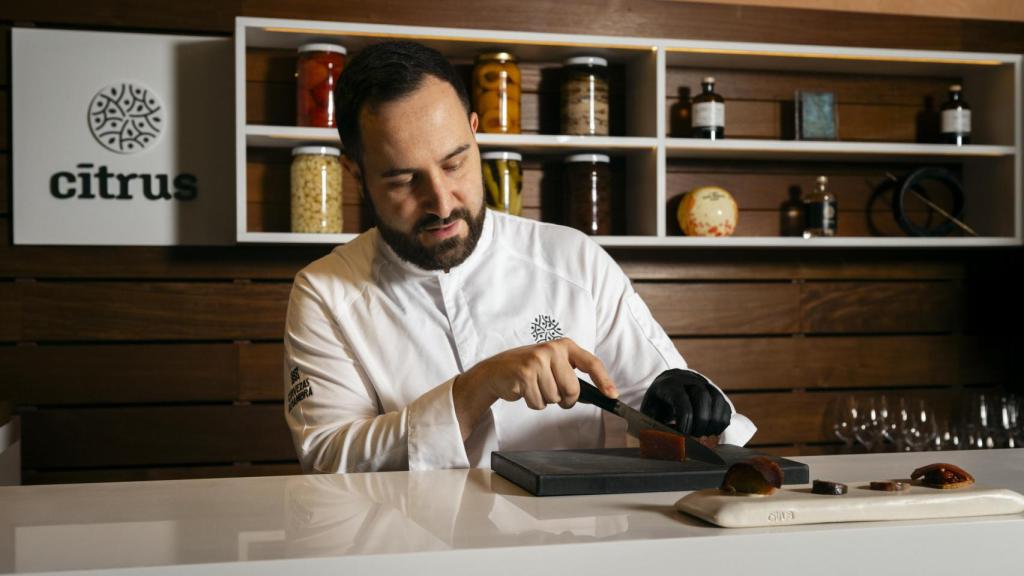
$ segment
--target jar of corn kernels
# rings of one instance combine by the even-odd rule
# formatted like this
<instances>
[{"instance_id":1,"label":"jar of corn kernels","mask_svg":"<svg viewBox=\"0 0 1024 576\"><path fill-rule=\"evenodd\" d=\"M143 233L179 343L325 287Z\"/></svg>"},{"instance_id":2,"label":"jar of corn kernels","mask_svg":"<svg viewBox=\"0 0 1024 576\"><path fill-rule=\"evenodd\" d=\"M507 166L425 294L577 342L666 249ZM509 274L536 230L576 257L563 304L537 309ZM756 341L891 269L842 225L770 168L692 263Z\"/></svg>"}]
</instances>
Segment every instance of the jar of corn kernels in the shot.
<instances>
[{"instance_id":1,"label":"jar of corn kernels","mask_svg":"<svg viewBox=\"0 0 1024 576\"><path fill-rule=\"evenodd\" d=\"M291 166L291 231L299 233L342 233L342 173L339 159L340 152L339 148L324 146L300 146L292 150L293 159Z\"/></svg>"}]
</instances>

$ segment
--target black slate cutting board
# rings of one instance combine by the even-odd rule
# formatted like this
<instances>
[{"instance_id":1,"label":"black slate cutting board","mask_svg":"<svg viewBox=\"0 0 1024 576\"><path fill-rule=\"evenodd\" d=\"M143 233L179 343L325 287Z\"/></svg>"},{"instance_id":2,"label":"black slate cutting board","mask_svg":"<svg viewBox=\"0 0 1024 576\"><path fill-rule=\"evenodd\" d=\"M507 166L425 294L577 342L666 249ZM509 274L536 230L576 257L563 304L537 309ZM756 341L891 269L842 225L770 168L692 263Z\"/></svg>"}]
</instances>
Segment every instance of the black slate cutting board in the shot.
<instances>
[{"instance_id":1,"label":"black slate cutting board","mask_svg":"<svg viewBox=\"0 0 1024 576\"><path fill-rule=\"evenodd\" d=\"M784 471L784 484L809 484L809 469L805 464L730 445L721 445L716 450L726 461L727 465L715 465L692 460L680 462L640 458L638 448L492 452L491 461L492 470L535 496L552 496L695 490L719 486L729 465L756 455L766 456L776 461Z\"/></svg>"}]
</instances>

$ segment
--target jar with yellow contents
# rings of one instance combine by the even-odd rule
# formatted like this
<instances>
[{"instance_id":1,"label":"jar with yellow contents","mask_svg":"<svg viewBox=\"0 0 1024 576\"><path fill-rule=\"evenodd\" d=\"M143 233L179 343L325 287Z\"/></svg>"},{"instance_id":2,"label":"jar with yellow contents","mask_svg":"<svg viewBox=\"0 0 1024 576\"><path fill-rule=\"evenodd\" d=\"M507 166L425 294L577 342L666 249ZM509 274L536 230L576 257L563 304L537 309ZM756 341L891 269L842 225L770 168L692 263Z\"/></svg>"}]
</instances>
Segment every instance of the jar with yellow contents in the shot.
<instances>
[{"instance_id":1,"label":"jar with yellow contents","mask_svg":"<svg viewBox=\"0 0 1024 576\"><path fill-rule=\"evenodd\" d=\"M517 216L522 215L522 185L521 154L509 151L489 151L481 154L484 187L487 204L491 209Z\"/></svg>"},{"instance_id":2,"label":"jar with yellow contents","mask_svg":"<svg viewBox=\"0 0 1024 576\"><path fill-rule=\"evenodd\" d=\"M342 175L338 148L325 146L300 146L292 150L293 159L291 166L291 231L297 233L342 233Z\"/></svg>"},{"instance_id":3,"label":"jar with yellow contents","mask_svg":"<svg viewBox=\"0 0 1024 576\"><path fill-rule=\"evenodd\" d=\"M517 134L521 132L521 74L515 58L508 52L492 52L481 54L477 57L473 73L473 106L480 119L479 131L485 133L496 133Z\"/></svg>"}]
</instances>

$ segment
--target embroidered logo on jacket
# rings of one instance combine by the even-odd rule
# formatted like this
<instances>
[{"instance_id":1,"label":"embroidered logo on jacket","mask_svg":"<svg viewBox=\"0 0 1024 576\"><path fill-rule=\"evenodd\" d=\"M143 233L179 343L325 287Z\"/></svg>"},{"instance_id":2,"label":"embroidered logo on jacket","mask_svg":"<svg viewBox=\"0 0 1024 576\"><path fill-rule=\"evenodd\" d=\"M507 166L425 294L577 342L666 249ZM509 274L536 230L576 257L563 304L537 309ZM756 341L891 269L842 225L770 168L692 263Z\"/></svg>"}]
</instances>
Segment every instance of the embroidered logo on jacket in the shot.
<instances>
[{"instance_id":1,"label":"embroidered logo on jacket","mask_svg":"<svg viewBox=\"0 0 1024 576\"><path fill-rule=\"evenodd\" d=\"M537 315L531 325L531 335L537 343L547 342L559 338L564 337L565 335L557 320L547 315Z\"/></svg>"},{"instance_id":2,"label":"embroidered logo on jacket","mask_svg":"<svg viewBox=\"0 0 1024 576\"><path fill-rule=\"evenodd\" d=\"M287 395L288 411L291 412L294 406L314 394L308 378L303 377L298 368L296 367L291 369L290 376L291 387Z\"/></svg>"}]
</instances>

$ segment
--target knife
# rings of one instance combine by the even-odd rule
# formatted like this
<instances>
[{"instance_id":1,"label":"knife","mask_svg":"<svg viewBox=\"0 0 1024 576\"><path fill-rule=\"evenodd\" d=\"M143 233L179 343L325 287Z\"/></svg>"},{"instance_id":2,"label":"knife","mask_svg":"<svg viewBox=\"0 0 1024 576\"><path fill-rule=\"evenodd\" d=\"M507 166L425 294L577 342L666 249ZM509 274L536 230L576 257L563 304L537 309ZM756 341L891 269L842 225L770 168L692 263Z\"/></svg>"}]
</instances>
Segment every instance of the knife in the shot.
<instances>
[{"instance_id":1,"label":"knife","mask_svg":"<svg viewBox=\"0 0 1024 576\"><path fill-rule=\"evenodd\" d=\"M628 433L634 436L638 436L640 431L646 429L652 429L684 437L685 443L686 457L707 463L723 465L728 463L713 450L705 446L692 437L679 434L676 430L633 408L618 400L607 397L594 385L579 378L580 388L579 402L595 405L603 410L616 414L626 420L628 425Z\"/></svg>"}]
</instances>

